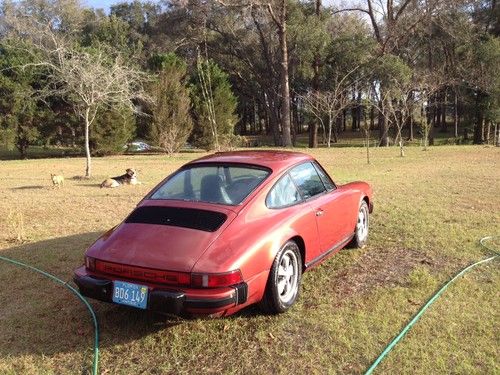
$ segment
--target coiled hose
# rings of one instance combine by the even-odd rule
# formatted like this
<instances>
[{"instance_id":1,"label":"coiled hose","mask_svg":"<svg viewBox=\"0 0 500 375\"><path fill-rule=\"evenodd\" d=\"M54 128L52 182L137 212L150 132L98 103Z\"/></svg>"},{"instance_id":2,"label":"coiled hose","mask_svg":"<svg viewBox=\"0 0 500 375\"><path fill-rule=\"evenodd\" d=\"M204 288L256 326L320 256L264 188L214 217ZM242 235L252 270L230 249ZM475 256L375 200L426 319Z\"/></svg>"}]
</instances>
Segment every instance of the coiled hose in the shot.
<instances>
[{"instance_id":1,"label":"coiled hose","mask_svg":"<svg viewBox=\"0 0 500 375\"><path fill-rule=\"evenodd\" d=\"M93 320L94 328L94 356L92 368L92 375L98 375L99 346L99 331L98 322L94 311L91 306L85 298L73 287L66 282L49 273L27 264L6 257L0 256L0 260L31 270L40 274L50 279L55 282L60 284L67 288L83 302L87 308Z\"/></svg>"},{"instance_id":2,"label":"coiled hose","mask_svg":"<svg viewBox=\"0 0 500 375\"><path fill-rule=\"evenodd\" d=\"M494 254L494 255L490 257L471 264L460 271L440 288L427 302L417 313L411 320L389 344L385 348L368 369L365 373L365 375L370 375L374 370L393 348L419 319L428 308L454 281L473 268L483 263L491 261L500 256L500 253L486 245L485 242L500 237L500 236L488 236L482 238L479 242L481 246L482 246Z\"/></svg>"}]
</instances>

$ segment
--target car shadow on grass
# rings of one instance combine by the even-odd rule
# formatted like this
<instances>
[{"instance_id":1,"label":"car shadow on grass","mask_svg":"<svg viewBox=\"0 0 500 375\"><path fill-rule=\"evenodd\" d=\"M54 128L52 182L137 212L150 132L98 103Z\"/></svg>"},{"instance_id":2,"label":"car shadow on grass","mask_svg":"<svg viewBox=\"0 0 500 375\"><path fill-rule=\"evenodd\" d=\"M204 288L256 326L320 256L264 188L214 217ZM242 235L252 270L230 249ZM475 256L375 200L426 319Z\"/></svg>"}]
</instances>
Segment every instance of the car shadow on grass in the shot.
<instances>
[{"instance_id":1,"label":"car shadow on grass","mask_svg":"<svg viewBox=\"0 0 500 375\"><path fill-rule=\"evenodd\" d=\"M86 363L90 360L94 337L94 332L91 317L87 309L75 295L62 285L32 271L0 260L0 333L0 357L19 357L25 355L37 355L52 356L62 353L74 353L83 355ZM99 237L100 232L90 232L31 243L0 250L1 256L17 260L50 273L73 286L73 270L82 264L85 249ZM127 343L181 323L181 319L92 300L89 300L99 321L101 349Z\"/></svg>"}]
</instances>

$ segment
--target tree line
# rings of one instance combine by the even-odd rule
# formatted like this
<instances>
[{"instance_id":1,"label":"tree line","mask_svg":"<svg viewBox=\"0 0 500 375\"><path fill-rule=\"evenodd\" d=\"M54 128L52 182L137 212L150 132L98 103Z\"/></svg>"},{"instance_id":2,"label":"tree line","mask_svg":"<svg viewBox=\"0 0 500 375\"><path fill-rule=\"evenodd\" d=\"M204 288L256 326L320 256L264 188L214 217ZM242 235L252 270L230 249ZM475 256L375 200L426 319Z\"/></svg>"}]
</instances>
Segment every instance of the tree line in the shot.
<instances>
[{"instance_id":1,"label":"tree line","mask_svg":"<svg viewBox=\"0 0 500 375\"><path fill-rule=\"evenodd\" d=\"M120 151L125 143L135 137L147 140L168 153L176 152L188 142L197 147L219 149L238 145L250 136L258 135L276 146L291 146L306 134L309 147L334 144L351 132L360 132L368 143L375 138L380 146L399 144L402 155L404 143L418 137L427 145L433 143L437 132L451 133L457 142L469 139L477 145L497 138L498 131L500 78L500 10L495 0L361 0L343 5L303 0L168 0L160 2L139 1L118 3L106 11L86 7L75 0L3 0L0 13L0 134L3 146L17 147L22 156L31 144L84 146L89 162L91 154L105 154Z\"/></svg>"}]
</instances>

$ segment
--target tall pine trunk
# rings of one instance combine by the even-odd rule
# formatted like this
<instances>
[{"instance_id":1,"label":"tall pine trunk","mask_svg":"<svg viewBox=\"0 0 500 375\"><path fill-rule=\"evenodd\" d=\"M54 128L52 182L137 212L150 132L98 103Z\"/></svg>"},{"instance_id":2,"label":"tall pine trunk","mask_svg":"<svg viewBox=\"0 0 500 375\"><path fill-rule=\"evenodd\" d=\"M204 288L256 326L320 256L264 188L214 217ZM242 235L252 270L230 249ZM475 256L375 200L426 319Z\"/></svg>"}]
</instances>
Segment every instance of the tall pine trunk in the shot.
<instances>
[{"instance_id":1,"label":"tall pine trunk","mask_svg":"<svg viewBox=\"0 0 500 375\"><path fill-rule=\"evenodd\" d=\"M286 16L287 8L286 10L287 0L282 0L281 5L280 23L278 27L279 40L281 52L281 94L282 98L281 117L283 140L283 146L288 147L292 147L291 130L290 105L289 76L288 65L287 33Z\"/></svg>"},{"instance_id":2,"label":"tall pine trunk","mask_svg":"<svg viewBox=\"0 0 500 375\"><path fill-rule=\"evenodd\" d=\"M318 148L318 121L315 117L309 125L309 148ZM314 92L319 91L319 76L320 58L319 53L317 50L314 57L313 65L313 69L314 75L312 81L312 88ZM316 17L320 18L321 6L321 0L315 0L315 11Z\"/></svg>"}]
</instances>

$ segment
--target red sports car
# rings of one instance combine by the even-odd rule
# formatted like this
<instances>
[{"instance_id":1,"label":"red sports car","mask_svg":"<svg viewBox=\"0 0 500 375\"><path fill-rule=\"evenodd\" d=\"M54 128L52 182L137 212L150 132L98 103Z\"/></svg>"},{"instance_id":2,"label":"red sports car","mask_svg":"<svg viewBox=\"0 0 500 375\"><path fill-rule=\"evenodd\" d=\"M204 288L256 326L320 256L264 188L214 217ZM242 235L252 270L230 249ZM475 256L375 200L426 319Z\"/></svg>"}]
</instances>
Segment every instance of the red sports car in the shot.
<instances>
[{"instance_id":1,"label":"red sports car","mask_svg":"<svg viewBox=\"0 0 500 375\"><path fill-rule=\"evenodd\" d=\"M75 270L74 279L83 295L104 301L172 314L205 315L219 316L232 314L249 305L257 303L268 313L281 313L290 308L298 298L302 273L350 243L353 247L361 247L367 242L369 217L373 207L371 186L361 181L337 186L315 159L303 153L280 151L238 151L211 155L190 162L165 179L146 196L123 222L103 235L86 252L85 265Z\"/></svg>"}]
</instances>

